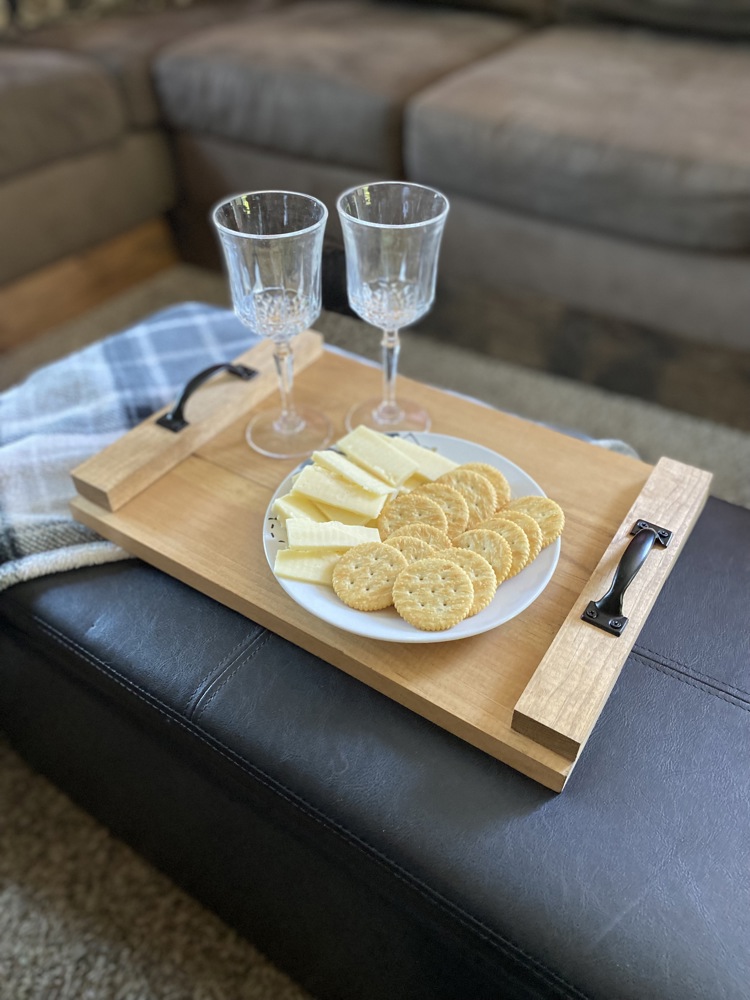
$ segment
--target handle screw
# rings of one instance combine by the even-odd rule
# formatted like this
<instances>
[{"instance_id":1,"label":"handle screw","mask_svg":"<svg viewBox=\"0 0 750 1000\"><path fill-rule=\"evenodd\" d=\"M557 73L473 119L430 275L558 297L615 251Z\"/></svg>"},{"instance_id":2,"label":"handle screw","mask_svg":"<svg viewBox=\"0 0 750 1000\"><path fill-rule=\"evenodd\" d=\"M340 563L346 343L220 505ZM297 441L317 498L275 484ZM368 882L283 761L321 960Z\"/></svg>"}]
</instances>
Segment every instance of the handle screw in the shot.
<instances>
[{"instance_id":1,"label":"handle screw","mask_svg":"<svg viewBox=\"0 0 750 1000\"><path fill-rule=\"evenodd\" d=\"M614 629L621 629L623 624L621 620L617 619L613 619L609 621L610 628L611 627Z\"/></svg>"},{"instance_id":2,"label":"handle screw","mask_svg":"<svg viewBox=\"0 0 750 1000\"><path fill-rule=\"evenodd\" d=\"M598 617L598 613L596 609L590 609L586 611L586 615L590 618L594 618Z\"/></svg>"},{"instance_id":3,"label":"handle screw","mask_svg":"<svg viewBox=\"0 0 750 1000\"><path fill-rule=\"evenodd\" d=\"M666 537L670 534L669 533L666 529L661 529L658 533L660 537Z\"/></svg>"}]
</instances>

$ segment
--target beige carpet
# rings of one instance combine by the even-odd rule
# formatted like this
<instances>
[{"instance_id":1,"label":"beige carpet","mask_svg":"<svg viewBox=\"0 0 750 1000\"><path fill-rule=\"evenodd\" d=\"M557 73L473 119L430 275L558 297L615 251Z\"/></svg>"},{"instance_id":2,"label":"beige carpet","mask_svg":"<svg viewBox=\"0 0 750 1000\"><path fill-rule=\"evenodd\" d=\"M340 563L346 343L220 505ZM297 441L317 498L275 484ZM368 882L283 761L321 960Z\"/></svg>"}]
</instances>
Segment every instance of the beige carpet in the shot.
<instances>
[{"instance_id":1,"label":"beige carpet","mask_svg":"<svg viewBox=\"0 0 750 1000\"><path fill-rule=\"evenodd\" d=\"M96 823L47 782L33 773L0 741L0 1000L304 1000L308 995L278 971L252 947Z\"/></svg>"},{"instance_id":2,"label":"beige carpet","mask_svg":"<svg viewBox=\"0 0 750 1000\"><path fill-rule=\"evenodd\" d=\"M0 1000L303 1000L306 994L270 965L257 951L156 872L32 771L0 740ZM415 333L405 336L401 371L483 399L526 416L583 431L594 436L624 438L649 462L664 454L715 472L714 494L750 507L750 435L655 406L489 359ZM123 327L154 310L187 299L226 304L223 279L182 266L1 360L0 388L12 384L36 366ZM377 334L344 317L326 314L318 326L332 343L377 357Z\"/></svg>"}]
</instances>

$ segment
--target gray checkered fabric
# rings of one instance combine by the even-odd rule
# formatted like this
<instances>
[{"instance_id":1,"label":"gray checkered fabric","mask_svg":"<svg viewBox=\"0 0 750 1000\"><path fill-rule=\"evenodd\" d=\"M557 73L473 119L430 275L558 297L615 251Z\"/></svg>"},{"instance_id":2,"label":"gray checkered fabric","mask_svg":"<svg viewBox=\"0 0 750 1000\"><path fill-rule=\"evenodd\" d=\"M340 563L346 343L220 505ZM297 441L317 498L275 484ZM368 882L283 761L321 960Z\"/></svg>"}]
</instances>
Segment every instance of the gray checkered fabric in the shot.
<instances>
[{"instance_id":1,"label":"gray checkered fabric","mask_svg":"<svg viewBox=\"0 0 750 1000\"><path fill-rule=\"evenodd\" d=\"M69 569L127 558L127 553L72 519L67 507L75 492L70 476L71 470L160 408L175 400L188 380L208 365L229 361L248 349L255 339L230 311L198 303L186 303L157 313L141 323L38 370L21 383L0 395L0 590L24 580Z\"/></svg>"}]
</instances>

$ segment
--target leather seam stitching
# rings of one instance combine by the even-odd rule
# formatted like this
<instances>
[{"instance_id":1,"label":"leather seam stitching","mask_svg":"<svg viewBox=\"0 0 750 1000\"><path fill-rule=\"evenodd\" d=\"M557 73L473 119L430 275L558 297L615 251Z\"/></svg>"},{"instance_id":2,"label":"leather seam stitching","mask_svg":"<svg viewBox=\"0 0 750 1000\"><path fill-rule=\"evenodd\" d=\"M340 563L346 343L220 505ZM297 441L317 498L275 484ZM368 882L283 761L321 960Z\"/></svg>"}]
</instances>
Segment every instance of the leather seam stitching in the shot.
<instances>
[{"instance_id":1,"label":"leather seam stitching","mask_svg":"<svg viewBox=\"0 0 750 1000\"><path fill-rule=\"evenodd\" d=\"M197 706L191 721L197 722L199 718L207 709L213 700L217 697L220 692L242 668L253 659L268 641L270 641L271 634L268 631L265 636L260 640L253 644L253 648L244 656L238 662L234 668L215 689L209 698Z\"/></svg>"},{"instance_id":2,"label":"leather seam stitching","mask_svg":"<svg viewBox=\"0 0 750 1000\"><path fill-rule=\"evenodd\" d=\"M728 693L723 693L702 682L698 679L681 673L667 664L663 664L634 653L633 657L644 665L671 677L680 682L697 689L710 696L717 698L738 709L745 712L750 712L750 704L742 704L741 700Z\"/></svg>"},{"instance_id":3,"label":"leather seam stitching","mask_svg":"<svg viewBox=\"0 0 750 1000\"><path fill-rule=\"evenodd\" d=\"M190 718L200 702L202 696L208 689L211 680L218 678L229 665L244 645L256 637L252 634L245 634L241 640L226 654L215 668L205 673L194 689L186 704L185 713Z\"/></svg>"},{"instance_id":4,"label":"leather seam stitching","mask_svg":"<svg viewBox=\"0 0 750 1000\"><path fill-rule=\"evenodd\" d=\"M711 675L690 667L680 661L642 646L633 648L636 655L648 654L657 663L662 663L667 666L684 673L687 676L694 676L698 680L725 690L727 694L736 697L741 700L750 699L750 692L731 684L726 683ZM643 653L638 652L643 649Z\"/></svg>"},{"instance_id":5,"label":"leather seam stitching","mask_svg":"<svg viewBox=\"0 0 750 1000\"><path fill-rule=\"evenodd\" d=\"M551 986L558 990L562 987L576 1000L591 1000L587 996L556 973L487 926L482 921L422 882L418 878L337 821L326 815L293 791L241 757L220 741L194 726L136 683L125 678L118 672L36 615L32 615L33 620L59 644L74 651L101 673L112 678L117 684L139 697L145 702L215 751L235 766L337 836L385 869L433 905L449 914L479 939L516 960L541 978L547 978Z\"/></svg>"}]
</instances>

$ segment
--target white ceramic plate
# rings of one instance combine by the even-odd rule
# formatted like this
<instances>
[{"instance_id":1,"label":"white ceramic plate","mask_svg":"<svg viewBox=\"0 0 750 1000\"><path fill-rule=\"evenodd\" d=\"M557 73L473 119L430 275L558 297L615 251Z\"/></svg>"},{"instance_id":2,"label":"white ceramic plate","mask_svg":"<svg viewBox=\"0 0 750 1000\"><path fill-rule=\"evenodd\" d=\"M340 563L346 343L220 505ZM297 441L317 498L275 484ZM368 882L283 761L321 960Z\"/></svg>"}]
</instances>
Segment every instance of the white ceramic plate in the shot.
<instances>
[{"instance_id":1,"label":"white ceramic plate","mask_svg":"<svg viewBox=\"0 0 750 1000\"><path fill-rule=\"evenodd\" d=\"M428 643L454 640L486 632L513 618L530 605L546 587L556 568L560 551L560 539L542 550L532 564L499 587L493 600L484 610L449 629L438 632L420 631L402 619L393 608L372 612L357 611L344 605L329 587L277 578L279 584L290 597L309 612L324 621L350 633L380 640L405 643ZM545 495L539 485L519 467L502 456L482 446L451 436L431 433L409 434L410 439L459 463L484 462L497 468L507 477L513 497L525 495ZM274 500L291 490L291 480L297 469L280 484L266 513L264 536L264 548L269 565L273 571L276 552L286 544L278 539L276 530L277 520L271 513Z\"/></svg>"}]
</instances>

